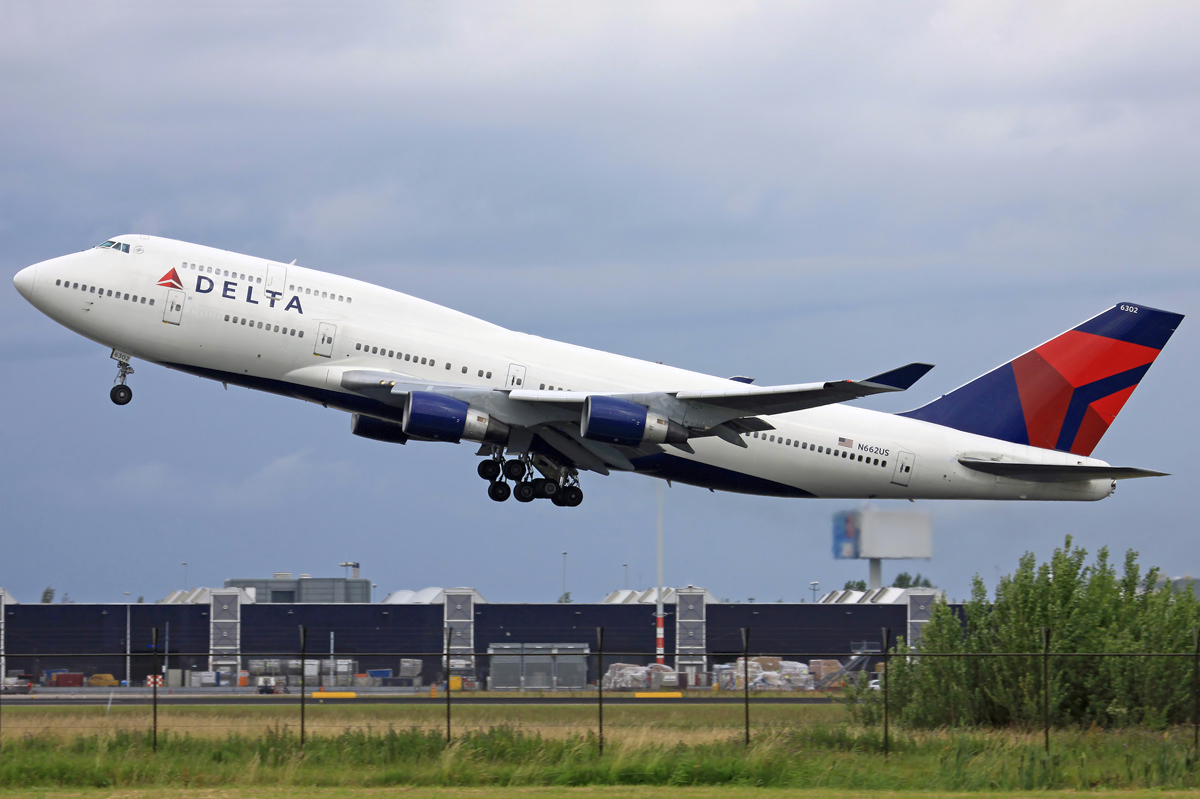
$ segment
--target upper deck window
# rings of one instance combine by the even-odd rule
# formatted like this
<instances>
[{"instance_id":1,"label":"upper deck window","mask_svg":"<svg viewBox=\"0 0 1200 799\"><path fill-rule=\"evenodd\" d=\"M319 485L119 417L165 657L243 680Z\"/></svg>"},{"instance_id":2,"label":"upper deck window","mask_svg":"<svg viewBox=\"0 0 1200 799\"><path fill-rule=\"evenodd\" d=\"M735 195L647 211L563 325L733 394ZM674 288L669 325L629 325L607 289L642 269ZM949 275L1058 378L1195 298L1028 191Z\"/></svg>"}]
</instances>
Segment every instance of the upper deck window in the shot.
<instances>
[{"instance_id":1,"label":"upper deck window","mask_svg":"<svg viewBox=\"0 0 1200 799\"><path fill-rule=\"evenodd\" d=\"M130 252L130 245L126 243L121 243L114 240L109 240L94 248L112 249L126 253Z\"/></svg>"}]
</instances>

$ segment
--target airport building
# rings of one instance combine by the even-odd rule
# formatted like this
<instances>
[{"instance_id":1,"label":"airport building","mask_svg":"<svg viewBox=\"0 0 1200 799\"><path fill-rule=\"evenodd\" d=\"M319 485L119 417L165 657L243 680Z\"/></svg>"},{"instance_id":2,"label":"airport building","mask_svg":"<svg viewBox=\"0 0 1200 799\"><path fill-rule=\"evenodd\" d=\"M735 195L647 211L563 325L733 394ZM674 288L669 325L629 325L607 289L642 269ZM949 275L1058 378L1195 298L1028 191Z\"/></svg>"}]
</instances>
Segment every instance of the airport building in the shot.
<instances>
[{"instance_id":1,"label":"airport building","mask_svg":"<svg viewBox=\"0 0 1200 799\"><path fill-rule=\"evenodd\" d=\"M278 574L268 580L236 579L219 588L178 591L155 604L22 604L0 589L0 674L30 676L41 683L59 672L83 677L107 673L141 686L149 675L162 672L167 686L236 685L268 673L296 683L302 668L310 684L419 686L445 680L447 663L456 686L482 688L571 688L594 684L601 678L599 629L603 629L604 673L613 662L646 667L656 660L656 591L617 591L599 603L530 604L490 602L472 588L435 588L394 592L379 602L370 602L370 581L359 578L316 578ZM747 651L746 630L750 654L804 663L839 655L863 668L883 646L883 630L915 641L937 594L928 588L832 592L813 603L721 603L707 590L689 586L663 590L665 669L678 674L679 685L701 686Z\"/></svg>"}]
</instances>

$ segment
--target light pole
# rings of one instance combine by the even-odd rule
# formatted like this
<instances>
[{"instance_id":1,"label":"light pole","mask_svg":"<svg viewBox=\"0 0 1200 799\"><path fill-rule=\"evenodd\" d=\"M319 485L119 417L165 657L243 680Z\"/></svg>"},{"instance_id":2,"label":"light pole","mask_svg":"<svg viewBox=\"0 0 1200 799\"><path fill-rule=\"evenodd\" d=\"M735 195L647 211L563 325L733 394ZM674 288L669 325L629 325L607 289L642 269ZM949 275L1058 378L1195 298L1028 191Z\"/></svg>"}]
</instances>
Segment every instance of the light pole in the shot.
<instances>
[{"instance_id":1,"label":"light pole","mask_svg":"<svg viewBox=\"0 0 1200 799\"><path fill-rule=\"evenodd\" d=\"M184 587L185 593L188 589L188 577L187 572L188 562L182 562L183 572L183 577Z\"/></svg>"},{"instance_id":2,"label":"light pole","mask_svg":"<svg viewBox=\"0 0 1200 799\"><path fill-rule=\"evenodd\" d=\"M628 562L623 564L624 572L624 588L628 590Z\"/></svg>"},{"instance_id":3,"label":"light pole","mask_svg":"<svg viewBox=\"0 0 1200 799\"><path fill-rule=\"evenodd\" d=\"M125 683L126 687L131 687L131 647L130 636L131 630L130 599L130 592L124 592L126 607L126 624L125 647L126 651L125 674Z\"/></svg>"},{"instance_id":4,"label":"light pole","mask_svg":"<svg viewBox=\"0 0 1200 799\"><path fill-rule=\"evenodd\" d=\"M817 593L819 585L819 581L814 580L810 582L810 586L813 596L813 602L816 602Z\"/></svg>"}]
</instances>

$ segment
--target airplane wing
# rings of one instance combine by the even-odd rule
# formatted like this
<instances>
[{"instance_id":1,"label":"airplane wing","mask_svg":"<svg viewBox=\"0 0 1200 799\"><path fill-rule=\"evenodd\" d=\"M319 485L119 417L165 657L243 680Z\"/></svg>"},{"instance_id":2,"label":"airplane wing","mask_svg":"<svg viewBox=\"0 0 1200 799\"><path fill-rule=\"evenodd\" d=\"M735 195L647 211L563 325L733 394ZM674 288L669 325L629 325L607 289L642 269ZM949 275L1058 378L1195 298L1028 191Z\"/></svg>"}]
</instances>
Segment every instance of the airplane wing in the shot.
<instances>
[{"instance_id":1,"label":"airplane wing","mask_svg":"<svg viewBox=\"0 0 1200 799\"><path fill-rule=\"evenodd\" d=\"M1167 473L1137 468L1127 467L1076 465L1040 464L1006 461L996 461L964 457L957 459L959 463L968 468L984 473L1034 482L1070 482L1097 479L1111 479L1115 480L1159 476L1167 476Z\"/></svg>"},{"instance_id":2,"label":"airplane wing","mask_svg":"<svg viewBox=\"0 0 1200 799\"><path fill-rule=\"evenodd\" d=\"M340 377L341 388L402 409L409 395L423 391L459 400L514 428L515 448L549 449L559 460L576 467L607 473L608 469L633 470L630 458L662 452L662 443L692 453L686 438L713 436L745 448L744 433L774 429L762 416L803 410L877 394L905 390L932 368L929 364L914 363L859 381L844 381L761 387L743 383L715 390L628 392L584 392L524 389L502 389L415 380L412 376L388 371L348 369ZM661 416L662 425L672 424L677 433L671 438L633 443L616 439L611 443L582 434L581 415L599 397Z\"/></svg>"}]
</instances>

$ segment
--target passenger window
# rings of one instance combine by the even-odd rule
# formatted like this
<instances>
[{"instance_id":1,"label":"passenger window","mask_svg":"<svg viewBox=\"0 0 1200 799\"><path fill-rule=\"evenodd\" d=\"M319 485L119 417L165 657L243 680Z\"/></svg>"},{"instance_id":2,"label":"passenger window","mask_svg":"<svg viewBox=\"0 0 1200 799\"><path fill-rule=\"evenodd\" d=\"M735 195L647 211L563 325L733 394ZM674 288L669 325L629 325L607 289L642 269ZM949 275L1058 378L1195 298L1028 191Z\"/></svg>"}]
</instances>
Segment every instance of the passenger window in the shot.
<instances>
[{"instance_id":1,"label":"passenger window","mask_svg":"<svg viewBox=\"0 0 1200 799\"><path fill-rule=\"evenodd\" d=\"M307 288L305 290L305 294L308 295L310 295L311 294L311 290Z\"/></svg>"},{"instance_id":2,"label":"passenger window","mask_svg":"<svg viewBox=\"0 0 1200 799\"><path fill-rule=\"evenodd\" d=\"M61 286L61 279L57 279L56 282L56 286Z\"/></svg>"},{"instance_id":3,"label":"passenger window","mask_svg":"<svg viewBox=\"0 0 1200 799\"><path fill-rule=\"evenodd\" d=\"M394 357L394 351L389 350L388 352L388 356L389 358Z\"/></svg>"},{"instance_id":4,"label":"passenger window","mask_svg":"<svg viewBox=\"0 0 1200 799\"><path fill-rule=\"evenodd\" d=\"M142 304L146 304L147 298L148 297L142 296L140 300L141 305Z\"/></svg>"},{"instance_id":5,"label":"passenger window","mask_svg":"<svg viewBox=\"0 0 1200 799\"><path fill-rule=\"evenodd\" d=\"M348 304L352 302L352 298L348 297L346 299L346 303Z\"/></svg>"},{"instance_id":6,"label":"passenger window","mask_svg":"<svg viewBox=\"0 0 1200 799\"><path fill-rule=\"evenodd\" d=\"M273 331L274 332L279 332L280 329L278 325L275 325Z\"/></svg>"},{"instance_id":7,"label":"passenger window","mask_svg":"<svg viewBox=\"0 0 1200 799\"><path fill-rule=\"evenodd\" d=\"M230 315L226 314L224 318L224 321L229 322L230 320Z\"/></svg>"},{"instance_id":8,"label":"passenger window","mask_svg":"<svg viewBox=\"0 0 1200 799\"><path fill-rule=\"evenodd\" d=\"M377 354L378 350L377 351L377 347L373 346L371 351L373 355L374 354Z\"/></svg>"},{"instance_id":9,"label":"passenger window","mask_svg":"<svg viewBox=\"0 0 1200 799\"><path fill-rule=\"evenodd\" d=\"M484 374L483 370L478 370L478 374L477 376L482 378L484 375Z\"/></svg>"},{"instance_id":10,"label":"passenger window","mask_svg":"<svg viewBox=\"0 0 1200 799\"><path fill-rule=\"evenodd\" d=\"M257 324L257 328L260 329L264 328L263 327L263 323L262 322L258 322Z\"/></svg>"},{"instance_id":11,"label":"passenger window","mask_svg":"<svg viewBox=\"0 0 1200 799\"><path fill-rule=\"evenodd\" d=\"M106 295L110 297L114 295L113 294L111 290L108 290Z\"/></svg>"},{"instance_id":12,"label":"passenger window","mask_svg":"<svg viewBox=\"0 0 1200 799\"><path fill-rule=\"evenodd\" d=\"M433 367L436 366L436 362L434 359L430 359L429 364L429 366Z\"/></svg>"},{"instance_id":13,"label":"passenger window","mask_svg":"<svg viewBox=\"0 0 1200 799\"><path fill-rule=\"evenodd\" d=\"M411 354L405 354L404 359L405 361L409 361L411 358Z\"/></svg>"},{"instance_id":14,"label":"passenger window","mask_svg":"<svg viewBox=\"0 0 1200 799\"><path fill-rule=\"evenodd\" d=\"M294 285L289 285L289 291L294 291Z\"/></svg>"},{"instance_id":15,"label":"passenger window","mask_svg":"<svg viewBox=\"0 0 1200 799\"><path fill-rule=\"evenodd\" d=\"M461 369L462 374L466 374L467 372L467 367L465 366L464 365Z\"/></svg>"},{"instance_id":16,"label":"passenger window","mask_svg":"<svg viewBox=\"0 0 1200 799\"><path fill-rule=\"evenodd\" d=\"M91 292L89 293L95 293L95 286L91 286L89 291Z\"/></svg>"},{"instance_id":17,"label":"passenger window","mask_svg":"<svg viewBox=\"0 0 1200 799\"><path fill-rule=\"evenodd\" d=\"M291 329L290 331L290 335L294 336L296 335L296 331L295 329Z\"/></svg>"},{"instance_id":18,"label":"passenger window","mask_svg":"<svg viewBox=\"0 0 1200 799\"><path fill-rule=\"evenodd\" d=\"M359 344L356 344L356 350L357 350L361 351L362 346L361 343L357 343Z\"/></svg>"},{"instance_id":19,"label":"passenger window","mask_svg":"<svg viewBox=\"0 0 1200 799\"><path fill-rule=\"evenodd\" d=\"M150 299L149 301L149 305L152 306L155 304L155 300L154 299Z\"/></svg>"},{"instance_id":20,"label":"passenger window","mask_svg":"<svg viewBox=\"0 0 1200 799\"><path fill-rule=\"evenodd\" d=\"M487 379L491 379L492 375L492 373L493 372L490 371L486 372L486 377Z\"/></svg>"},{"instance_id":21,"label":"passenger window","mask_svg":"<svg viewBox=\"0 0 1200 799\"><path fill-rule=\"evenodd\" d=\"M246 318L242 318L240 324L244 326L247 323L247 319Z\"/></svg>"},{"instance_id":22,"label":"passenger window","mask_svg":"<svg viewBox=\"0 0 1200 799\"><path fill-rule=\"evenodd\" d=\"M427 362L427 358L423 356L420 360L421 365L425 365Z\"/></svg>"},{"instance_id":23,"label":"passenger window","mask_svg":"<svg viewBox=\"0 0 1200 799\"><path fill-rule=\"evenodd\" d=\"M299 338L303 338L304 332L305 331L301 330L297 334Z\"/></svg>"},{"instance_id":24,"label":"passenger window","mask_svg":"<svg viewBox=\"0 0 1200 799\"><path fill-rule=\"evenodd\" d=\"M451 370L452 366L451 363L447 362L445 365L445 369L447 370Z\"/></svg>"},{"instance_id":25,"label":"passenger window","mask_svg":"<svg viewBox=\"0 0 1200 799\"><path fill-rule=\"evenodd\" d=\"M342 295L338 295L337 300L340 302L342 302L344 298L343 297Z\"/></svg>"}]
</instances>

